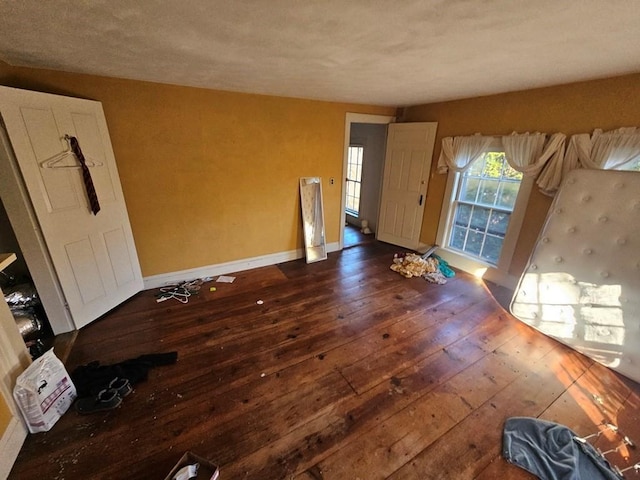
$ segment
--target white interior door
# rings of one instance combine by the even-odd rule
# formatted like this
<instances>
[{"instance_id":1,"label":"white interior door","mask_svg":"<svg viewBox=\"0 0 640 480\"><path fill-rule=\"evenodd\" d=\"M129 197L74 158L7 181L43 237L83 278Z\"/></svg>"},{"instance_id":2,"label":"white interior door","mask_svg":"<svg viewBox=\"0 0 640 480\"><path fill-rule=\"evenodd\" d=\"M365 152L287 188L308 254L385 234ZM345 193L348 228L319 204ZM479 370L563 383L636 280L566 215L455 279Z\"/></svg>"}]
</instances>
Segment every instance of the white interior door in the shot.
<instances>
[{"instance_id":1,"label":"white interior door","mask_svg":"<svg viewBox=\"0 0 640 480\"><path fill-rule=\"evenodd\" d=\"M2 87L0 87L0 110L8 136L37 220L36 228L40 229L75 327L79 328L94 320L143 288L142 277L102 106L99 102ZM87 162L95 164L90 170L101 209L96 216L91 211L77 158L71 155L52 165L47 165L47 160L68 149L64 135L76 136Z\"/></svg>"},{"instance_id":2,"label":"white interior door","mask_svg":"<svg viewBox=\"0 0 640 480\"><path fill-rule=\"evenodd\" d=\"M377 235L378 240L415 250L420 244L419 240L435 139L437 122L424 122L422 123L398 123L389 125L385 161Z\"/></svg>"}]
</instances>

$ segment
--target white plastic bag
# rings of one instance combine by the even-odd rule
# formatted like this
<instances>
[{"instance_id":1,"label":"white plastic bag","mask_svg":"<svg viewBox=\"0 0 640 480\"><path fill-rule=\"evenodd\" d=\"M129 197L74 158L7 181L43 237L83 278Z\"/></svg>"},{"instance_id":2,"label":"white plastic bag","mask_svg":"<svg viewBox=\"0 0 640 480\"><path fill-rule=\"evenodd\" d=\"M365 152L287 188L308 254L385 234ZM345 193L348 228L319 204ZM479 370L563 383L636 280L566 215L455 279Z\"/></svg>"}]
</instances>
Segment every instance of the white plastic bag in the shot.
<instances>
[{"instance_id":1,"label":"white plastic bag","mask_svg":"<svg viewBox=\"0 0 640 480\"><path fill-rule=\"evenodd\" d=\"M67 410L77 396L75 387L63 364L55 355L52 348L33 362L17 379L13 394L30 432L34 433L48 431Z\"/></svg>"}]
</instances>

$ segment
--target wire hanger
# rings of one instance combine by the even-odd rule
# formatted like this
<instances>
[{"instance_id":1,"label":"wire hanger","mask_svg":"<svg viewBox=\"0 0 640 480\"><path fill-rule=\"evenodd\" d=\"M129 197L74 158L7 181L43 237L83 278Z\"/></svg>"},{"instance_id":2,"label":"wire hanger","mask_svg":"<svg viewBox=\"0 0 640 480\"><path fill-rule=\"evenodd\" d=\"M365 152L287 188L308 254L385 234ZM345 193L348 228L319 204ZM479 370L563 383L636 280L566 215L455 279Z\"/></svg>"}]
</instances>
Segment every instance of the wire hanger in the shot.
<instances>
[{"instance_id":1,"label":"wire hanger","mask_svg":"<svg viewBox=\"0 0 640 480\"><path fill-rule=\"evenodd\" d=\"M81 165L77 161L77 159L71 148L70 141L71 137L66 133L62 138L67 142L67 149L44 160L40 164L42 168L81 168ZM86 165L89 167L100 167L104 165L102 162L98 162L90 158L85 156ZM75 164L71 165L64 164L60 165L61 162L69 157L71 157L75 160Z\"/></svg>"}]
</instances>

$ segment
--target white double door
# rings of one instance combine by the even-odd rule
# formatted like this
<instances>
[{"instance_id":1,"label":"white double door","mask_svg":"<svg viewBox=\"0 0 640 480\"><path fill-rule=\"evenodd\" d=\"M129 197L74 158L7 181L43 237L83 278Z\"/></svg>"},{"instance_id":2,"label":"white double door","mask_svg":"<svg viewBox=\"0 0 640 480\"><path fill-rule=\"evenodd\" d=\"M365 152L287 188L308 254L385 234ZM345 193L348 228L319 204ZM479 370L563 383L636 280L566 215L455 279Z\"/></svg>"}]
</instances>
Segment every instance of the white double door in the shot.
<instances>
[{"instance_id":1,"label":"white double door","mask_svg":"<svg viewBox=\"0 0 640 480\"><path fill-rule=\"evenodd\" d=\"M55 333L83 327L142 289L143 285L138 259L102 106L99 102L4 87L0 87L0 111L10 146L5 145L0 154L3 179L0 192L23 253L51 321ZM88 164L101 209L96 216L91 211L78 159L72 154L63 154L70 149L65 135L76 137ZM58 317L59 306L52 305L56 296L50 293L58 289L60 300L69 314L72 324ZM46 275L46 265L49 260L53 271ZM57 277L57 285L47 284Z\"/></svg>"}]
</instances>

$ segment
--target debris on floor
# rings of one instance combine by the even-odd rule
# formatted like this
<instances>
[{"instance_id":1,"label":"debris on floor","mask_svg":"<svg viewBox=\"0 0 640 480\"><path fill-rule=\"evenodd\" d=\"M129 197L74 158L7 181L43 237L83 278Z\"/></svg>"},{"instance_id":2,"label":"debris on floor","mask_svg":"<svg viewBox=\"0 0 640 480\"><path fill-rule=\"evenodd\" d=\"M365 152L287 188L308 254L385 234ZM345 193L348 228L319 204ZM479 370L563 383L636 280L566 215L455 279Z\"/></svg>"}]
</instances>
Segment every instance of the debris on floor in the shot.
<instances>
[{"instance_id":1,"label":"debris on floor","mask_svg":"<svg viewBox=\"0 0 640 480\"><path fill-rule=\"evenodd\" d=\"M426 258L423 256L413 253L395 254L390 269L408 278L421 276L431 283L441 284L445 284L448 277L452 277L456 274L449 267L446 261L436 255L432 255Z\"/></svg>"},{"instance_id":2,"label":"debris on floor","mask_svg":"<svg viewBox=\"0 0 640 480\"><path fill-rule=\"evenodd\" d=\"M160 292L156 296L156 302L159 303L171 299L175 299L184 304L188 303L190 297L195 294L198 294L201 288L203 281L202 279L197 279L195 280L187 281L174 285L170 285L160 288Z\"/></svg>"},{"instance_id":3,"label":"debris on floor","mask_svg":"<svg viewBox=\"0 0 640 480\"><path fill-rule=\"evenodd\" d=\"M232 276L228 276L222 275L217 278L216 282L223 283L232 283L235 281L235 277Z\"/></svg>"}]
</instances>

